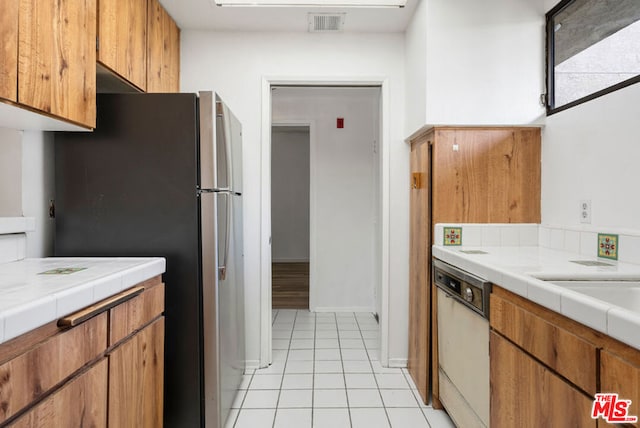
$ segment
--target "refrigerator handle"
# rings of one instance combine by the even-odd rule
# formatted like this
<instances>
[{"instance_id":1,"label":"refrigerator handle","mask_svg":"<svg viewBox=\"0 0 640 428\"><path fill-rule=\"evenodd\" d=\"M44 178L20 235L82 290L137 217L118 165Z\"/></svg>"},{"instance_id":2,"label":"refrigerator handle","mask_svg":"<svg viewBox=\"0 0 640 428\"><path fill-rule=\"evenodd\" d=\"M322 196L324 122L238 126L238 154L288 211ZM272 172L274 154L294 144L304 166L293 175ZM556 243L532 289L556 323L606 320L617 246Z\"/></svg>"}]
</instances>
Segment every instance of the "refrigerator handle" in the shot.
<instances>
[{"instance_id":1,"label":"refrigerator handle","mask_svg":"<svg viewBox=\"0 0 640 428\"><path fill-rule=\"evenodd\" d=\"M232 148L231 138L232 138L230 126L230 116L228 113L226 105L222 101L217 101L217 114L221 119L224 149L225 151L225 155L227 179L227 189L234 189L233 180L233 169L231 148Z\"/></svg>"},{"instance_id":2,"label":"refrigerator handle","mask_svg":"<svg viewBox=\"0 0 640 428\"><path fill-rule=\"evenodd\" d=\"M231 194L226 192L221 194L226 198L227 216L225 235L223 257L221 265L218 268L218 274L219 280L223 281L226 279L227 265L229 257L231 232L232 212L232 199Z\"/></svg>"}]
</instances>

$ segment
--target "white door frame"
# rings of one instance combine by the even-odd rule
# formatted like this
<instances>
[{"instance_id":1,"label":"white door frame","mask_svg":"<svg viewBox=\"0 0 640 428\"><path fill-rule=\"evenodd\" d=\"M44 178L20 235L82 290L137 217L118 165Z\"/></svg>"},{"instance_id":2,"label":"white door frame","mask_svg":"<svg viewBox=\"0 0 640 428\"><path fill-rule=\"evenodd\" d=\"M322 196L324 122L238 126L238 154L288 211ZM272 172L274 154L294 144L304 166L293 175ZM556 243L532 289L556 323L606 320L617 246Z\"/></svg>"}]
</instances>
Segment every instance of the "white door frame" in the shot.
<instances>
[{"instance_id":1,"label":"white door frame","mask_svg":"<svg viewBox=\"0 0 640 428\"><path fill-rule=\"evenodd\" d=\"M281 85L322 86L381 86L381 109L382 115L380 119L381 157L381 228L381 257L379 269L382 285L380 324L380 361L384 366L388 366L389 315L390 255L389 250L390 190L390 93L388 77L375 77L358 76L354 77L317 78L301 77L262 77L261 163L261 204L260 293L260 314L261 324L260 367L267 367L272 362L272 340L271 251L271 142L272 110L271 87ZM310 254L312 261L314 255Z\"/></svg>"}]
</instances>

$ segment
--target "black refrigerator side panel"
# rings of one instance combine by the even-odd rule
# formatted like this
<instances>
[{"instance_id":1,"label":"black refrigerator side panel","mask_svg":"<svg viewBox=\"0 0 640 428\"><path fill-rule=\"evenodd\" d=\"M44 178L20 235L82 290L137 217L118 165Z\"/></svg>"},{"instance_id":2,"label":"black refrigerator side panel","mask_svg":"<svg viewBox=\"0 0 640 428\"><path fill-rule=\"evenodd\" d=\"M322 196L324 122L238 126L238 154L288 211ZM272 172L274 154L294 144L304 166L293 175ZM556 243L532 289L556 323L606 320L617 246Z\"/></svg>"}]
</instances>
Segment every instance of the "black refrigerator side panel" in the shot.
<instances>
[{"instance_id":1,"label":"black refrigerator side panel","mask_svg":"<svg viewBox=\"0 0 640 428\"><path fill-rule=\"evenodd\" d=\"M167 270L163 278L166 284L165 393L165 427L201 427L202 406L201 313L199 223L199 202L196 191L198 178L198 141L197 98L192 94L107 94L98 96L97 129L92 133L55 133L56 189L56 227L55 256L164 256L167 260Z\"/></svg>"}]
</instances>

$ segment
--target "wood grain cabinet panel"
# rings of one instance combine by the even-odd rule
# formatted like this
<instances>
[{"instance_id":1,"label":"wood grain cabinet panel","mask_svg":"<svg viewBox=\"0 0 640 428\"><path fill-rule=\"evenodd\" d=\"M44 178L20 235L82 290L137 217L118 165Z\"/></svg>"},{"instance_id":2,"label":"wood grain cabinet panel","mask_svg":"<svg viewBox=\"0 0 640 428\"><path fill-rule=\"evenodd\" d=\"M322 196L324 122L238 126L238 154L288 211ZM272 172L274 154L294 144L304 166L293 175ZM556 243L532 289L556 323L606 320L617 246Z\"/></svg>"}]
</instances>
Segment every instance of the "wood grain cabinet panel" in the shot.
<instances>
[{"instance_id":1,"label":"wood grain cabinet panel","mask_svg":"<svg viewBox=\"0 0 640 428\"><path fill-rule=\"evenodd\" d=\"M573 387L504 338L492 331L490 335L491 393L491 424L493 428L533 427L597 427L597 421L590 418L593 398Z\"/></svg>"},{"instance_id":2,"label":"wood grain cabinet panel","mask_svg":"<svg viewBox=\"0 0 640 428\"><path fill-rule=\"evenodd\" d=\"M98 0L98 39L99 43L97 57L98 62L143 91L146 89L147 33L147 0Z\"/></svg>"},{"instance_id":3,"label":"wood grain cabinet panel","mask_svg":"<svg viewBox=\"0 0 640 428\"><path fill-rule=\"evenodd\" d=\"M95 128L96 112L95 94L96 90L96 55L95 47L96 25L96 0L60 0L56 1L20 0L19 17L18 74L18 103L90 128Z\"/></svg>"},{"instance_id":4,"label":"wood grain cabinet panel","mask_svg":"<svg viewBox=\"0 0 640 428\"><path fill-rule=\"evenodd\" d=\"M566 378L587 393L594 395L597 390L597 347L578 336L548 321L542 317L528 311L494 294L491 295L490 310L491 327L497 331L555 371L562 374Z\"/></svg>"},{"instance_id":5,"label":"wood grain cabinet panel","mask_svg":"<svg viewBox=\"0 0 640 428\"><path fill-rule=\"evenodd\" d=\"M56 385L70 376L90 361L97 359L105 351L107 343L107 314L103 313L70 330L59 333L0 365L0 424L33 402L41 397Z\"/></svg>"},{"instance_id":6,"label":"wood grain cabinet panel","mask_svg":"<svg viewBox=\"0 0 640 428\"><path fill-rule=\"evenodd\" d=\"M102 360L64 386L7 426L14 428L40 428L63 427L96 428L102 428L107 426L107 361L105 357Z\"/></svg>"},{"instance_id":7,"label":"wood grain cabinet panel","mask_svg":"<svg viewBox=\"0 0 640 428\"><path fill-rule=\"evenodd\" d=\"M147 81L146 92L179 92L180 44L180 31L175 22L162 6L158 0L148 0L148 32Z\"/></svg>"},{"instance_id":8,"label":"wood grain cabinet panel","mask_svg":"<svg viewBox=\"0 0 640 428\"><path fill-rule=\"evenodd\" d=\"M17 101L17 81L18 59L18 20L19 0L2 0L0 3L0 40L2 40L2 44L0 48L0 98L15 102Z\"/></svg>"},{"instance_id":9,"label":"wood grain cabinet panel","mask_svg":"<svg viewBox=\"0 0 640 428\"><path fill-rule=\"evenodd\" d=\"M163 421L163 394L164 318L159 318L113 350L109 356L109 426L115 428L126 427L149 428L161 428Z\"/></svg>"},{"instance_id":10,"label":"wood grain cabinet panel","mask_svg":"<svg viewBox=\"0 0 640 428\"><path fill-rule=\"evenodd\" d=\"M430 301L430 248L429 244L431 240L430 209L430 142L426 139L412 144L410 159L410 223L411 227L410 242L410 277L409 300L409 341L408 370L413 379L424 402L428 402L429 376L429 364L430 342L429 338L430 320L429 313Z\"/></svg>"},{"instance_id":11,"label":"wood grain cabinet panel","mask_svg":"<svg viewBox=\"0 0 640 428\"><path fill-rule=\"evenodd\" d=\"M601 352L600 369L601 391L605 392L618 393L620 399L632 400L628 415L640 416L640 351L629 349L629 353L632 354L634 361L630 361L613 353L604 350ZM636 423L629 426L640 426L640 424Z\"/></svg>"}]
</instances>

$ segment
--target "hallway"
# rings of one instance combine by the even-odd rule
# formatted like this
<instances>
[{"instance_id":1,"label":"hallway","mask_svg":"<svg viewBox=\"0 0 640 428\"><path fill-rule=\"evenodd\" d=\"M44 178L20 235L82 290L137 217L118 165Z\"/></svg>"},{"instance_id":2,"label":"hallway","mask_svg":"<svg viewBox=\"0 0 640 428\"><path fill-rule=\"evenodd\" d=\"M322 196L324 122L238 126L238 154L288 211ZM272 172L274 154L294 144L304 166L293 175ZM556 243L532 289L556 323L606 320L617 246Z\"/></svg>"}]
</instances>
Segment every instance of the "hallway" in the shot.
<instances>
[{"instance_id":1,"label":"hallway","mask_svg":"<svg viewBox=\"0 0 640 428\"><path fill-rule=\"evenodd\" d=\"M445 412L435 410L419 401L417 392L406 370L397 368L383 368L378 360L378 325L371 313L312 313L307 310L273 310L273 363L269 368L252 371L246 375L227 424L227 428L340 428L344 427L363 428L454 428Z\"/></svg>"}]
</instances>

